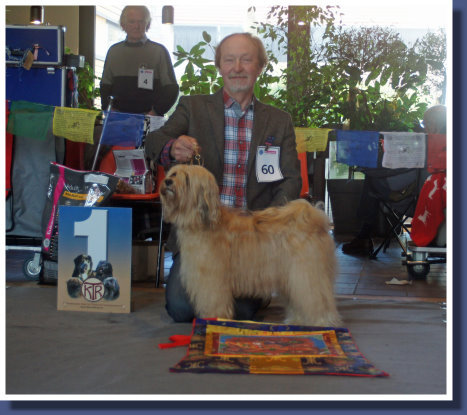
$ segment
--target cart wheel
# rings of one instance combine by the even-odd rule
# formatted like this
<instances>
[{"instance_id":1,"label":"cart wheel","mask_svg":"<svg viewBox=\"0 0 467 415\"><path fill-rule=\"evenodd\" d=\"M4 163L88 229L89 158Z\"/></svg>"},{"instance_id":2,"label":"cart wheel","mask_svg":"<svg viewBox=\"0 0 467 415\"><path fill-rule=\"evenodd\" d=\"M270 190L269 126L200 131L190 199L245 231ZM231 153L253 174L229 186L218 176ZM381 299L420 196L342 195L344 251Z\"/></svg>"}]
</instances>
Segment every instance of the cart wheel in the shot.
<instances>
[{"instance_id":1,"label":"cart wheel","mask_svg":"<svg viewBox=\"0 0 467 415\"><path fill-rule=\"evenodd\" d=\"M26 259L23 264L23 272L27 279L34 280L38 280L41 270L41 264L37 264L34 260L34 258L29 258L31 259Z\"/></svg>"},{"instance_id":2,"label":"cart wheel","mask_svg":"<svg viewBox=\"0 0 467 415\"><path fill-rule=\"evenodd\" d=\"M430 264L419 264L415 265L407 265L407 269L410 276L411 276L415 279L425 279L428 274L430 270Z\"/></svg>"}]
</instances>

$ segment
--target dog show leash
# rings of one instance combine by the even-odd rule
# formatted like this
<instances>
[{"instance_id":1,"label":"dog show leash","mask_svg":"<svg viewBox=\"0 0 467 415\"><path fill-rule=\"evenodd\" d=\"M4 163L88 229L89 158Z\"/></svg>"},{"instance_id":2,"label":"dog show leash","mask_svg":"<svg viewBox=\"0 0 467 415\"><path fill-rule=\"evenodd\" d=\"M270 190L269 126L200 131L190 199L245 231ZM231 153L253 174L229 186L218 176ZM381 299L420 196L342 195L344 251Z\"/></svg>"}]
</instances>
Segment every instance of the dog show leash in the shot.
<instances>
[{"instance_id":1,"label":"dog show leash","mask_svg":"<svg viewBox=\"0 0 467 415\"><path fill-rule=\"evenodd\" d=\"M191 166L192 165L196 163L197 165L202 166L204 165L204 162L199 152L199 148L197 144L194 150L194 153L190 161Z\"/></svg>"}]
</instances>

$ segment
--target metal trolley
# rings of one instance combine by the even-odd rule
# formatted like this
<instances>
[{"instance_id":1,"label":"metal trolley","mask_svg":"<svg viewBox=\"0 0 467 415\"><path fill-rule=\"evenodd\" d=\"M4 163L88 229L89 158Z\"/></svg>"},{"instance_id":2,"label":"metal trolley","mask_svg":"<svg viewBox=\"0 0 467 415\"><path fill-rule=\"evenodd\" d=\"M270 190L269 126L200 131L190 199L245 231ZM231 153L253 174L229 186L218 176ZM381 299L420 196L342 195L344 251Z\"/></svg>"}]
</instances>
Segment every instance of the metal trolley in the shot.
<instances>
[{"instance_id":1,"label":"metal trolley","mask_svg":"<svg viewBox=\"0 0 467 415\"><path fill-rule=\"evenodd\" d=\"M404 243L402 246L403 251L402 254L402 264L406 266L411 279L422 279L426 278L430 271L430 265L433 264L446 263L446 257L447 247L437 247L433 246L419 247L414 244L407 235L404 235Z\"/></svg>"}]
</instances>

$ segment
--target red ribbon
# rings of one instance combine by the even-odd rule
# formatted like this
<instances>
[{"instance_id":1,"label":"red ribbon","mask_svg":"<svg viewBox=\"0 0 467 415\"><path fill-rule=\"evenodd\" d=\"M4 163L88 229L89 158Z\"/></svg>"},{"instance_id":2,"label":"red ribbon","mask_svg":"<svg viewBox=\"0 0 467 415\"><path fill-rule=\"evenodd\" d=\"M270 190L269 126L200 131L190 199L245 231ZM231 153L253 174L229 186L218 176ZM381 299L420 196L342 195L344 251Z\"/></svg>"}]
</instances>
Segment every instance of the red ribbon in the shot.
<instances>
[{"instance_id":1,"label":"red ribbon","mask_svg":"<svg viewBox=\"0 0 467 415\"><path fill-rule=\"evenodd\" d=\"M168 338L172 342L170 343L165 343L159 344L159 348L161 349L174 348L172 347L186 346L190 344L191 339L191 335L174 335Z\"/></svg>"}]
</instances>

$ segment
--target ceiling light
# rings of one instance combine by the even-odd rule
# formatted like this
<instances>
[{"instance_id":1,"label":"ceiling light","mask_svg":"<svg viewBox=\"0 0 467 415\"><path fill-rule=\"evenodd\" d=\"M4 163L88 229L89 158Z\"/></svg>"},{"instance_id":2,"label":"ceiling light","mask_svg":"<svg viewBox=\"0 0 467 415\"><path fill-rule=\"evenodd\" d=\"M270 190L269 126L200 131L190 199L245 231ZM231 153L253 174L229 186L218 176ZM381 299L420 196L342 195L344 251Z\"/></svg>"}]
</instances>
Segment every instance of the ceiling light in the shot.
<instances>
[{"instance_id":1,"label":"ceiling light","mask_svg":"<svg viewBox=\"0 0 467 415\"><path fill-rule=\"evenodd\" d=\"M31 6L30 9L30 23L33 24L38 25L43 23L44 11L44 7L42 6Z\"/></svg>"},{"instance_id":2,"label":"ceiling light","mask_svg":"<svg viewBox=\"0 0 467 415\"><path fill-rule=\"evenodd\" d=\"M163 6L162 11L162 24L173 24L174 22L174 7L172 6Z\"/></svg>"}]
</instances>

